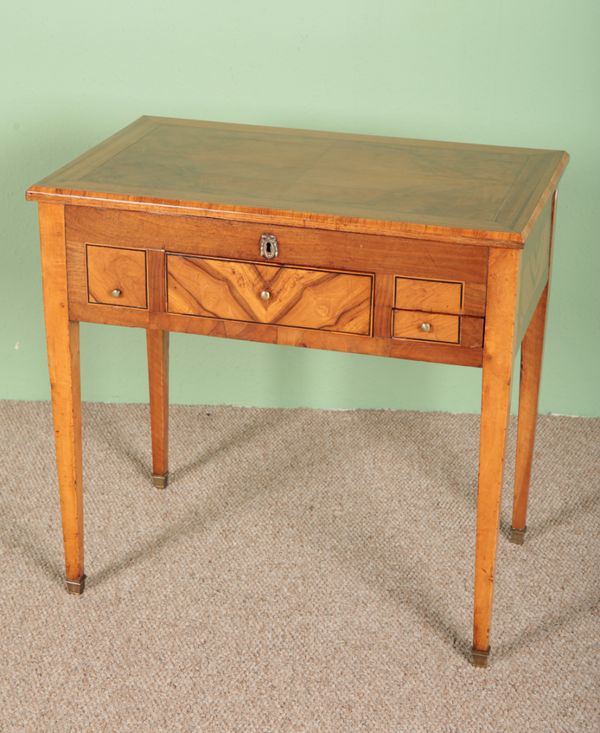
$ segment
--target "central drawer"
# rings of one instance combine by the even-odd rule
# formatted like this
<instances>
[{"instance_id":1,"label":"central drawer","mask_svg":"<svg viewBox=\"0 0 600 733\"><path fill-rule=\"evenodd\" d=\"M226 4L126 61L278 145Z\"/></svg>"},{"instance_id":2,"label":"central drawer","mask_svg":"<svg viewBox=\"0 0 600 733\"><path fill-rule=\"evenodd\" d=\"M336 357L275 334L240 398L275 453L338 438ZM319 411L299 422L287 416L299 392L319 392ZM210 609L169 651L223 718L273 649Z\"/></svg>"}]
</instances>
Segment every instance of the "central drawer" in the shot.
<instances>
[{"instance_id":1,"label":"central drawer","mask_svg":"<svg viewBox=\"0 0 600 733\"><path fill-rule=\"evenodd\" d=\"M267 264L175 254L167 254L167 309L170 313L339 332L370 336L374 275Z\"/></svg>"}]
</instances>

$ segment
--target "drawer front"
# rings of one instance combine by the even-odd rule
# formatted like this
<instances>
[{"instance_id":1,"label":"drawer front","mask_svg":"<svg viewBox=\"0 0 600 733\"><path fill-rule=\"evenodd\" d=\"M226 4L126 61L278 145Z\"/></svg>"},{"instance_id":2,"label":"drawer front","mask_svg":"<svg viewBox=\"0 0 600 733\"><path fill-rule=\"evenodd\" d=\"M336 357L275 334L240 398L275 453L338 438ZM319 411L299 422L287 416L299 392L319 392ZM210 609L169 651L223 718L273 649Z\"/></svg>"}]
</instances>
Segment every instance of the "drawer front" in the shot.
<instances>
[{"instance_id":1,"label":"drawer front","mask_svg":"<svg viewBox=\"0 0 600 733\"><path fill-rule=\"evenodd\" d=\"M86 250L87 291L89 303L133 307L145 309L147 305L146 256L144 251L117 247L96 245L87 245Z\"/></svg>"},{"instance_id":2,"label":"drawer front","mask_svg":"<svg viewBox=\"0 0 600 733\"><path fill-rule=\"evenodd\" d=\"M434 342L440 344L451 345L450 348L463 347L470 349L481 349L483 343L484 323L484 318L461 315L455 315L395 309L392 315L392 335L394 339L407 341Z\"/></svg>"},{"instance_id":3,"label":"drawer front","mask_svg":"<svg viewBox=\"0 0 600 733\"><path fill-rule=\"evenodd\" d=\"M222 319L367 335L371 334L371 317L374 279L372 275L262 264L221 259L167 254L167 308L170 313L201 316Z\"/></svg>"},{"instance_id":4,"label":"drawer front","mask_svg":"<svg viewBox=\"0 0 600 733\"><path fill-rule=\"evenodd\" d=\"M403 310L395 310L393 316L393 337L424 341L431 341L458 344L460 340L460 316L452 315Z\"/></svg>"},{"instance_id":5,"label":"drawer front","mask_svg":"<svg viewBox=\"0 0 600 733\"><path fill-rule=\"evenodd\" d=\"M395 307L399 309L413 309L438 313L444 313L457 314L461 312L462 306L462 293L463 287L462 283L402 277L395 277Z\"/></svg>"}]
</instances>

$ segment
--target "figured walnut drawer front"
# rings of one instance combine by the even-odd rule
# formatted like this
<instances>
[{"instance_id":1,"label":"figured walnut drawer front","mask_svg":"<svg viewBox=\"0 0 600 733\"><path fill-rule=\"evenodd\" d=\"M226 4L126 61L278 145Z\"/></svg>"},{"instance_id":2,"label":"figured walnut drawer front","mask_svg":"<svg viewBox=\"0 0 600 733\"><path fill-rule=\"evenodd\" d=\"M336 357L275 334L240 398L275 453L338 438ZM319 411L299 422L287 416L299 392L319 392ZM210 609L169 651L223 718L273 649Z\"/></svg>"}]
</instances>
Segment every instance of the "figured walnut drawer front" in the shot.
<instances>
[{"instance_id":1,"label":"figured walnut drawer front","mask_svg":"<svg viewBox=\"0 0 600 733\"><path fill-rule=\"evenodd\" d=\"M371 331L373 275L341 273L341 272L169 254L167 258L167 291L168 311L174 313L260 323L368 335Z\"/></svg>"},{"instance_id":2,"label":"figured walnut drawer front","mask_svg":"<svg viewBox=\"0 0 600 733\"><path fill-rule=\"evenodd\" d=\"M145 251L108 246L94 245L87 245L86 249L87 259L87 278L88 302L92 303L141 308L147 308L146 257Z\"/></svg>"},{"instance_id":3,"label":"figured walnut drawer front","mask_svg":"<svg viewBox=\"0 0 600 733\"><path fill-rule=\"evenodd\" d=\"M457 314L461 312L462 304L462 283L402 277L395 278L395 307L402 309L415 309L437 313L444 313Z\"/></svg>"}]
</instances>

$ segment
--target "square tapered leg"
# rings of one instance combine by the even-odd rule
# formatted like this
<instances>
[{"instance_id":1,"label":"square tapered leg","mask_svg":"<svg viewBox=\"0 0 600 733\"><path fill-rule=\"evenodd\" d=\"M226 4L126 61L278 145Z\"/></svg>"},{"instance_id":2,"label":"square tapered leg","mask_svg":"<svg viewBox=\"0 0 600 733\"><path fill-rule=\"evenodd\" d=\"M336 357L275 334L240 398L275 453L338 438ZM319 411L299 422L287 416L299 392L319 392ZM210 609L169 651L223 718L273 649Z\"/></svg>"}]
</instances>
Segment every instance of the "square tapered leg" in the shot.
<instances>
[{"instance_id":1,"label":"square tapered leg","mask_svg":"<svg viewBox=\"0 0 600 733\"><path fill-rule=\"evenodd\" d=\"M152 446L152 484L159 489L165 489L168 482L168 375L169 349L169 331L147 330L147 345Z\"/></svg>"},{"instance_id":2,"label":"square tapered leg","mask_svg":"<svg viewBox=\"0 0 600 733\"><path fill-rule=\"evenodd\" d=\"M84 586L83 494L79 340L79 323L69 320L68 304L64 205L40 203L39 215L42 261L42 275L48 363L51 391L56 457L64 548L67 590L74 593L82 593Z\"/></svg>"},{"instance_id":3,"label":"square tapered leg","mask_svg":"<svg viewBox=\"0 0 600 733\"><path fill-rule=\"evenodd\" d=\"M523 544L525 535L527 508L535 438L544 336L546 316L548 286L545 287L521 345L521 359L519 405L513 510L510 537L512 543Z\"/></svg>"}]
</instances>

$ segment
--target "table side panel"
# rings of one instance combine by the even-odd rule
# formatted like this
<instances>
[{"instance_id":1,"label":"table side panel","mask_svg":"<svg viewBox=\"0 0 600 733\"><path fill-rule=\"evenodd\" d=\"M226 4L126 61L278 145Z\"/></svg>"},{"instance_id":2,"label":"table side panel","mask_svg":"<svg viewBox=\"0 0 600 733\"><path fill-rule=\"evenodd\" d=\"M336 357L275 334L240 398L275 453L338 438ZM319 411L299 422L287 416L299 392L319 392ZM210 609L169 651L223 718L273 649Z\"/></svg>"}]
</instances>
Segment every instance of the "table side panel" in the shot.
<instances>
[{"instance_id":1,"label":"table side panel","mask_svg":"<svg viewBox=\"0 0 600 733\"><path fill-rule=\"evenodd\" d=\"M516 331L517 344L520 343L527 329L549 277L550 253L552 230L553 206L553 197L547 203L525 244L524 248L521 254L521 269Z\"/></svg>"}]
</instances>

